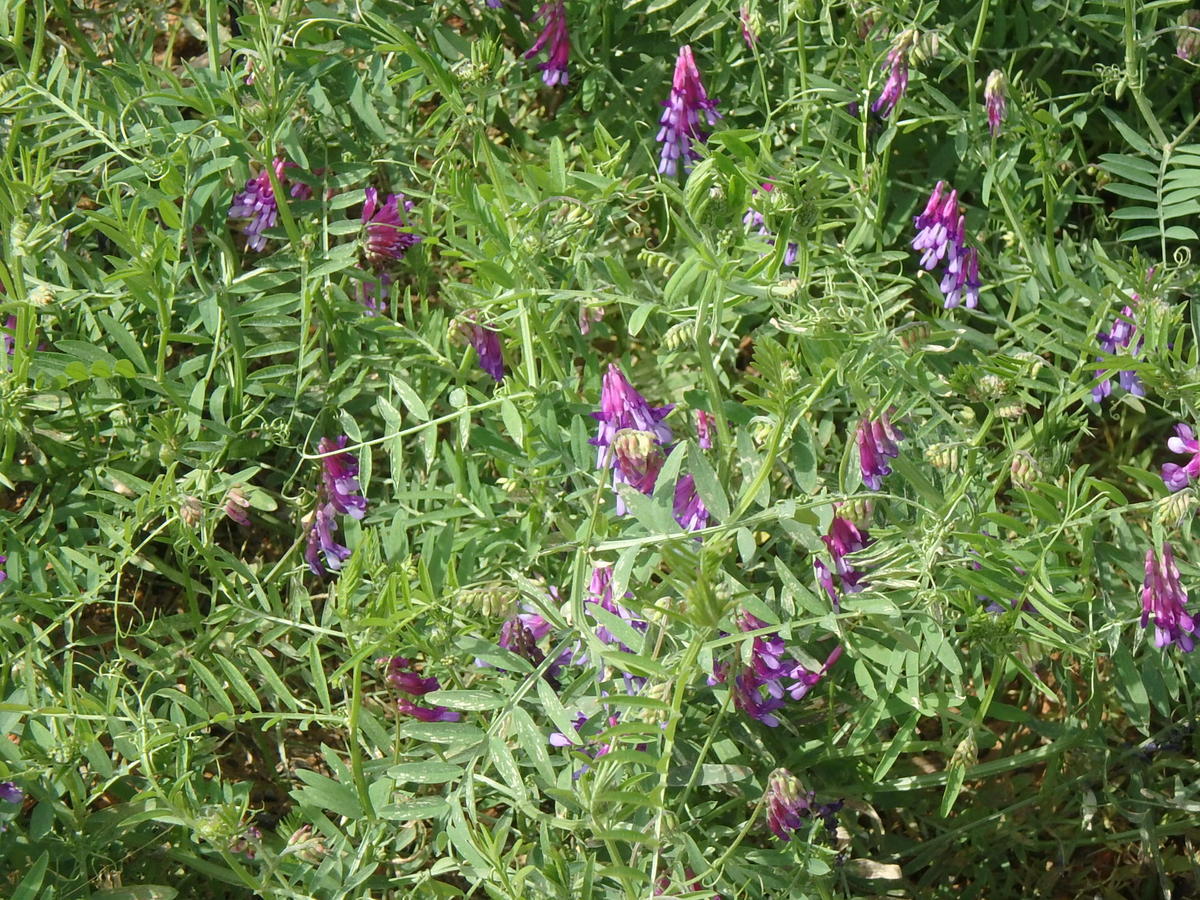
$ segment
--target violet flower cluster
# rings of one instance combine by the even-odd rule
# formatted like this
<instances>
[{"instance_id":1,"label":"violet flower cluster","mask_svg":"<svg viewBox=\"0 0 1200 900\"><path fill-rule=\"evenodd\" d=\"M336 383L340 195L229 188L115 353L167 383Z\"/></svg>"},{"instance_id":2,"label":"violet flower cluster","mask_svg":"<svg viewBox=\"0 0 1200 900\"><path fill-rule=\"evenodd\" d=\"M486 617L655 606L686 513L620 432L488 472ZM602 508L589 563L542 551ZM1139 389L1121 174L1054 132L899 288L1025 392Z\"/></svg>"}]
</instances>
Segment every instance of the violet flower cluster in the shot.
<instances>
[{"instance_id":1,"label":"violet flower cluster","mask_svg":"<svg viewBox=\"0 0 1200 900\"><path fill-rule=\"evenodd\" d=\"M597 435L590 443L597 448L597 468L612 468L614 490L621 484L630 484L647 494L653 490L653 479L649 483L649 489L645 490L647 474L655 464L654 460L672 440L672 431L664 422L674 405L652 408L638 391L632 387L617 364L609 364L603 378L601 396L601 411L591 414L599 423ZM628 512L623 499L618 492L616 502L616 515L621 516ZM623 431L620 446L616 446Z\"/></svg>"},{"instance_id":2,"label":"violet flower cluster","mask_svg":"<svg viewBox=\"0 0 1200 900\"><path fill-rule=\"evenodd\" d=\"M1163 543L1161 558L1156 554L1153 548L1147 550L1145 560L1145 578L1142 590L1142 603L1141 628L1147 628L1152 618L1155 626L1155 646L1161 648L1175 642L1182 651L1190 653L1194 647L1195 620L1183 609L1188 601L1187 590L1181 585L1180 576L1169 544Z\"/></svg>"},{"instance_id":3,"label":"violet flower cluster","mask_svg":"<svg viewBox=\"0 0 1200 900\"><path fill-rule=\"evenodd\" d=\"M410 697L420 697L441 689L440 681L435 677L422 677L414 668L409 659L402 657L383 657L376 662L387 667L385 677L389 684L403 695L397 699L397 707L400 712L424 722L458 722L461 718L461 714L439 705L430 706L416 704Z\"/></svg>"},{"instance_id":4,"label":"violet flower cluster","mask_svg":"<svg viewBox=\"0 0 1200 900\"><path fill-rule=\"evenodd\" d=\"M772 231L766 227L763 214L752 207L747 209L743 219L743 224L750 230L754 230L757 235L765 238L768 244L774 247L775 243ZM798 258L798 245L794 242L789 242L785 251L782 264L789 266L794 265ZM761 186L762 191L768 193L774 191L774 185L770 182L764 182ZM753 189L752 196L759 193L759 189Z\"/></svg>"},{"instance_id":5,"label":"violet flower cluster","mask_svg":"<svg viewBox=\"0 0 1200 900\"><path fill-rule=\"evenodd\" d=\"M920 263L925 270L932 271L939 263L945 266L940 288L945 298L944 308L955 308L965 301L967 308L974 308L978 305L980 285L977 249L965 245L965 217L959 208L957 191L952 189L946 194L946 183L939 180L923 212L914 218L914 225L918 232L911 245L913 249L922 253Z\"/></svg>"},{"instance_id":6,"label":"violet flower cluster","mask_svg":"<svg viewBox=\"0 0 1200 900\"><path fill-rule=\"evenodd\" d=\"M359 469L357 460L351 452L338 452L348 444L348 436L342 435L335 439L323 438L318 442L318 451L322 456L322 485L318 493L318 504L309 530L305 559L314 574L323 577L331 570L338 571L352 552L336 540L335 533L338 526L336 515L348 515L355 519L363 519L367 504L366 499L358 494L360 487L357 477Z\"/></svg>"},{"instance_id":7,"label":"violet flower cluster","mask_svg":"<svg viewBox=\"0 0 1200 900\"><path fill-rule=\"evenodd\" d=\"M787 656L787 646L777 631L754 635L751 647L750 660L735 677L731 688L735 707L749 717L756 719L769 727L778 727L781 723L776 713L785 706L785 695L796 701L802 699L821 679L842 654L841 646L834 648L821 668L815 671L809 670L800 662ZM735 620L742 633L764 630L770 626L743 609ZM727 679L728 670L727 666L717 665L709 683L721 683Z\"/></svg>"},{"instance_id":8,"label":"violet flower cluster","mask_svg":"<svg viewBox=\"0 0 1200 900\"><path fill-rule=\"evenodd\" d=\"M814 559L814 568L818 582L830 598L834 610L839 612L841 595L860 592L870 585L864 579L864 574L850 563L847 557L870 546L874 541L869 534L867 528L839 515L834 517L827 535L822 536L822 540L829 552L833 566L832 570L820 558Z\"/></svg>"},{"instance_id":9,"label":"violet flower cluster","mask_svg":"<svg viewBox=\"0 0 1200 900\"><path fill-rule=\"evenodd\" d=\"M471 345L475 351L480 368L497 382L503 381L506 373L499 331L478 322L478 310L469 310L453 325L452 336Z\"/></svg>"},{"instance_id":10,"label":"violet flower cluster","mask_svg":"<svg viewBox=\"0 0 1200 900\"><path fill-rule=\"evenodd\" d=\"M524 612L519 613L506 620L502 627L498 643L500 647L525 659L535 667L540 666L546 660L546 654L538 644L551 633L551 624L547 619L527 607ZM547 668L545 675L547 681L553 686L557 687L557 680L562 668L572 662L574 655L571 650L565 650ZM551 596L557 599L557 590L551 587Z\"/></svg>"},{"instance_id":11,"label":"violet flower cluster","mask_svg":"<svg viewBox=\"0 0 1200 900\"><path fill-rule=\"evenodd\" d=\"M707 96L690 46L685 45L680 48L675 67L671 91L668 100L663 104L666 108L660 120L660 129L656 139L663 144L658 173L676 176L681 160L685 174L690 170L689 160L698 160L701 156L694 148L693 143L703 143L709 134L700 128L700 118L703 114L711 127L721 116L716 111L716 101Z\"/></svg>"},{"instance_id":12,"label":"violet flower cluster","mask_svg":"<svg viewBox=\"0 0 1200 900\"><path fill-rule=\"evenodd\" d=\"M632 652L630 648L619 640L594 612L595 608L600 608L624 621L637 631L644 632L648 626L646 622L636 617L631 610L616 601L613 596L612 581L613 569L611 565L601 564L595 566L590 580L585 606L591 616L597 623L595 630L596 637L606 645L617 645L622 652ZM632 593L627 591L623 596L632 599Z\"/></svg>"},{"instance_id":13,"label":"violet flower cluster","mask_svg":"<svg viewBox=\"0 0 1200 900\"><path fill-rule=\"evenodd\" d=\"M365 255L372 267L378 271L390 262L402 259L407 251L422 240L421 236L405 230L408 226L402 215L412 210L414 204L406 199L403 194L389 194L385 202L380 205L378 191L370 186L365 191L365 198L361 216L365 237Z\"/></svg>"},{"instance_id":14,"label":"violet flower cluster","mask_svg":"<svg viewBox=\"0 0 1200 900\"><path fill-rule=\"evenodd\" d=\"M1133 318L1133 308L1129 305L1125 305L1107 333L1101 332L1098 337L1101 348L1106 354L1117 355L1129 350L1137 335L1137 342L1130 354L1136 358L1140 355L1144 340L1139 336ZM1145 396L1145 390L1136 372L1131 370L1121 370L1118 374L1120 386L1133 396ZM1092 391L1092 397L1098 404L1111 394L1112 386L1107 369L1098 369L1096 374L1102 378ZM1138 297L1135 293L1132 300L1137 301Z\"/></svg>"},{"instance_id":15,"label":"violet flower cluster","mask_svg":"<svg viewBox=\"0 0 1200 900\"><path fill-rule=\"evenodd\" d=\"M277 225L278 209L268 169L264 168L262 172L248 180L243 191L235 196L228 212L229 219L247 219L243 232L247 249L261 252L266 246L265 231ZM277 180L282 187L285 183L284 172L289 163L277 156L271 164Z\"/></svg>"},{"instance_id":16,"label":"violet flower cluster","mask_svg":"<svg viewBox=\"0 0 1200 900\"><path fill-rule=\"evenodd\" d=\"M560 0L553 0L542 4L534 18L544 24L543 30L535 42L523 56L529 60L548 47L547 61L539 65L544 83L551 87L558 85L566 86L569 82L567 67L570 51L570 41L564 1Z\"/></svg>"},{"instance_id":17,"label":"violet flower cluster","mask_svg":"<svg viewBox=\"0 0 1200 900\"><path fill-rule=\"evenodd\" d=\"M1192 428L1185 424L1181 423L1175 426L1175 436L1169 439L1168 446L1171 451L1178 454L1190 454L1190 458L1183 466L1173 463L1167 463L1162 466L1161 474L1168 491L1176 492L1186 487L1200 475L1200 441L1198 441Z\"/></svg>"},{"instance_id":18,"label":"violet flower cluster","mask_svg":"<svg viewBox=\"0 0 1200 900\"><path fill-rule=\"evenodd\" d=\"M801 782L785 768L778 768L770 774L765 795L768 827L780 839L786 841L797 835L806 822L816 818L822 820L827 833L831 836L836 832L836 813L843 807L843 800L815 806L815 793L803 791Z\"/></svg>"},{"instance_id":19,"label":"violet flower cluster","mask_svg":"<svg viewBox=\"0 0 1200 900\"><path fill-rule=\"evenodd\" d=\"M882 478L892 472L886 459L893 459L899 456L898 441L904 440L904 435L892 425L885 410L875 420L865 416L860 422L856 434L856 442L859 452L861 476L865 486L872 490L879 490L882 484Z\"/></svg>"},{"instance_id":20,"label":"violet flower cluster","mask_svg":"<svg viewBox=\"0 0 1200 900\"><path fill-rule=\"evenodd\" d=\"M890 115L906 92L909 78L909 56L915 36L911 30L906 30L899 35L889 50L885 61L881 67L888 75L881 93L871 105L871 111L884 118Z\"/></svg>"},{"instance_id":21,"label":"violet flower cluster","mask_svg":"<svg viewBox=\"0 0 1200 900\"><path fill-rule=\"evenodd\" d=\"M12 804L19 804L24 801L25 793L13 782L8 781L4 782L0 782L0 802Z\"/></svg>"}]
</instances>

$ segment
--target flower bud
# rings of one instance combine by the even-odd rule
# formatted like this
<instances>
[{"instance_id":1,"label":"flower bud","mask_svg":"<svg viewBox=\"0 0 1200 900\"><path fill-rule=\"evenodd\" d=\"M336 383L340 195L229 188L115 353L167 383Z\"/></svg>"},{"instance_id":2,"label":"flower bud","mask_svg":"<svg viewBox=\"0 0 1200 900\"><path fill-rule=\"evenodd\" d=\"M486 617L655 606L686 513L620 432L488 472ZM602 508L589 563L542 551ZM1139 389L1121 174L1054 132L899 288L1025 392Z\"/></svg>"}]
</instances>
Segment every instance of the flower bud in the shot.
<instances>
[{"instance_id":1,"label":"flower bud","mask_svg":"<svg viewBox=\"0 0 1200 900\"><path fill-rule=\"evenodd\" d=\"M191 495L186 495L179 505L179 515L184 524L191 528L195 528L200 521L203 515L203 509L200 499Z\"/></svg>"},{"instance_id":2,"label":"flower bud","mask_svg":"<svg viewBox=\"0 0 1200 900\"><path fill-rule=\"evenodd\" d=\"M1040 467L1034 458L1028 452L1020 451L1013 458L1010 464L1010 475L1013 485L1022 489L1029 489L1035 481L1041 477L1042 473Z\"/></svg>"},{"instance_id":3,"label":"flower bud","mask_svg":"<svg viewBox=\"0 0 1200 900\"><path fill-rule=\"evenodd\" d=\"M1182 60L1192 60L1200 51L1200 10L1190 9L1181 14L1177 21L1178 26L1176 55Z\"/></svg>"}]
</instances>

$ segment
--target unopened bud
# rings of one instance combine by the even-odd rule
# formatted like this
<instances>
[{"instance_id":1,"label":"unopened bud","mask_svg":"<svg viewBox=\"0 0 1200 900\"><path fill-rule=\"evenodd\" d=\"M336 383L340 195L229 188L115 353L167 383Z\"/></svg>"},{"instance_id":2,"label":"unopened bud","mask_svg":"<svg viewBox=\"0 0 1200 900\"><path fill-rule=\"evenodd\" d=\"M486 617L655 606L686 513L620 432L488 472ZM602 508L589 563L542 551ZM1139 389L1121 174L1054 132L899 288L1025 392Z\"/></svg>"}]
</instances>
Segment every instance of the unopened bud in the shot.
<instances>
[{"instance_id":1,"label":"unopened bud","mask_svg":"<svg viewBox=\"0 0 1200 900\"><path fill-rule=\"evenodd\" d=\"M1028 452L1020 451L1013 458L1010 464L1010 474L1012 482L1017 488L1029 489L1035 481L1039 479L1042 473L1040 467L1034 458Z\"/></svg>"},{"instance_id":2,"label":"unopened bud","mask_svg":"<svg viewBox=\"0 0 1200 900\"><path fill-rule=\"evenodd\" d=\"M233 485L226 495L224 506L224 512L227 517L244 527L250 527L251 521L245 511L250 507L250 501L243 493L240 485Z\"/></svg>"},{"instance_id":3,"label":"unopened bud","mask_svg":"<svg viewBox=\"0 0 1200 900\"><path fill-rule=\"evenodd\" d=\"M936 443L927 448L924 455L927 461L936 468L948 471L958 471L961 464L961 445L944 443Z\"/></svg>"},{"instance_id":4,"label":"unopened bud","mask_svg":"<svg viewBox=\"0 0 1200 900\"><path fill-rule=\"evenodd\" d=\"M191 528L195 528L202 518L203 512L203 508L200 499L191 495L186 495L179 505L179 515L184 524Z\"/></svg>"},{"instance_id":5,"label":"unopened bud","mask_svg":"<svg viewBox=\"0 0 1200 900\"><path fill-rule=\"evenodd\" d=\"M1200 51L1200 10L1190 9L1180 15L1177 21L1178 26L1176 55L1181 59L1188 60L1195 58Z\"/></svg>"}]
</instances>

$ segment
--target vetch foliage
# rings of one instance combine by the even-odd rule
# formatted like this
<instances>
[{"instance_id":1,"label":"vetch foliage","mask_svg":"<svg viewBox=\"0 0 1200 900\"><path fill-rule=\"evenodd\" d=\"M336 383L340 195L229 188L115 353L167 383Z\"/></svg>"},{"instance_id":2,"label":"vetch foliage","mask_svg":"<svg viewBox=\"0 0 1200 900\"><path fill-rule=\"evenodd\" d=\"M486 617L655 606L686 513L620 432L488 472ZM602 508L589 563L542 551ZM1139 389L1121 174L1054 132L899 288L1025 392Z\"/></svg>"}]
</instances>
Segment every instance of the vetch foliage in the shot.
<instances>
[{"instance_id":1,"label":"vetch foliage","mask_svg":"<svg viewBox=\"0 0 1200 900\"><path fill-rule=\"evenodd\" d=\"M719 0L203 3L7 4L0 13L0 422L0 642L0 879L10 897L540 897L1183 896L1193 883L1197 737L1193 524L1200 468L1195 243L1200 202L1195 11L1186 4L811 3Z\"/></svg>"}]
</instances>

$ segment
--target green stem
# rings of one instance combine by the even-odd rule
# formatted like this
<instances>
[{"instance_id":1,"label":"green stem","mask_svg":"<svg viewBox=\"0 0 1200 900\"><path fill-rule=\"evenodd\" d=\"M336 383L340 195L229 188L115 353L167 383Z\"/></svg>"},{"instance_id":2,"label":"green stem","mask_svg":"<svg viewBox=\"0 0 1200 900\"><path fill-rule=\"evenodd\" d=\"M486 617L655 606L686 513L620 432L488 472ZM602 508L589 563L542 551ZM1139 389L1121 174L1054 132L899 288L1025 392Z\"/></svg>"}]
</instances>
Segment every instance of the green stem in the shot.
<instances>
[{"instance_id":1,"label":"green stem","mask_svg":"<svg viewBox=\"0 0 1200 900\"><path fill-rule=\"evenodd\" d=\"M1136 33L1136 12L1134 0L1125 0L1124 9L1125 77L1126 83L1143 118L1153 133L1155 139L1159 146L1166 146L1168 141L1158 119L1143 92Z\"/></svg>"},{"instance_id":2,"label":"green stem","mask_svg":"<svg viewBox=\"0 0 1200 900\"><path fill-rule=\"evenodd\" d=\"M364 773L361 744L359 738L359 720L363 697L362 684L361 661L354 663L353 674L353 683L349 721L349 733L348 737L351 767L353 778L360 802L369 820L373 820L375 815Z\"/></svg>"},{"instance_id":3,"label":"green stem","mask_svg":"<svg viewBox=\"0 0 1200 900\"><path fill-rule=\"evenodd\" d=\"M990 0L981 0L976 26L969 49L966 63L968 75L968 108L972 114L975 106L975 87L976 83L975 64L978 51L982 41L990 5Z\"/></svg>"}]
</instances>

